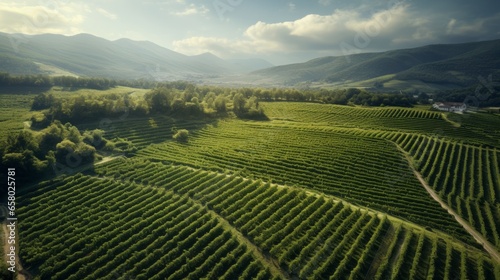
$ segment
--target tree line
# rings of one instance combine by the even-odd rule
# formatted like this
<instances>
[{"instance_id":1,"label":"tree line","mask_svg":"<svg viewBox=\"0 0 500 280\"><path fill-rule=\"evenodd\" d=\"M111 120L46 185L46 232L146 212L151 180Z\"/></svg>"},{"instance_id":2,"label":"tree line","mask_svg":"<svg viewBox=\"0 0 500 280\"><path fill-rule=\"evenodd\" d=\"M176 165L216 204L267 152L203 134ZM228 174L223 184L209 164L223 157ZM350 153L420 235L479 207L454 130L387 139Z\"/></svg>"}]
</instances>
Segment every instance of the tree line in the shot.
<instances>
[{"instance_id":1,"label":"tree line","mask_svg":"<svg viewBox=\"0 0 500 280\"><path fill-rule=\"evenodd\" d=\"M267 119L259 103L258 98L254 96L246 97L243 93L228 89L223 91L215 92L207 88L203 89L198 88L193 85L187 85L181 90L175 87L160 86L153 89L142 96L132 96L126 93L120 94L115 93L103 94L85 94L77 96L57 96L52 93L41 93L35 97L32 106L32 110L43 110L41 114L34 115L31 120L34 127L41 128L45 127L55 120L59 120L63 123L68 122L75 124L106 118L118 118L130 115L140 117L156 114L163 114L183 118L188 117L198 118L223 116L232 111L237 117L253 119Z\"/></svg>"},{"instance_id":2,"label":"tree line","mask_svg":"<svg viewBox=\"0 0 500 280\"><path fill-rule=\"evenodd\" d=\"M476 86L463 89L454 89L446 90L436 93L433 97L434 101L445 102L461 102L465 103L469 106L476 107L500 107L500 83L498 82L485 80L484 83L481 83Z\"/></svg>"},{"instance_id":3,"label":"tree line","mask_svg":"<svg viewBox=\"0 0 500 280\"><path fill-rule=\"evenodd\" d=\"M70 89L77 88L85 88L103 90L111 88L117 85L117 81L105 78L90 78L67 76L55 76L55 77L44 75L24 75L14 76L7 73L0 73L0 86L27 86L46 87L59 86Z\"/></svg>"}]
</instances>

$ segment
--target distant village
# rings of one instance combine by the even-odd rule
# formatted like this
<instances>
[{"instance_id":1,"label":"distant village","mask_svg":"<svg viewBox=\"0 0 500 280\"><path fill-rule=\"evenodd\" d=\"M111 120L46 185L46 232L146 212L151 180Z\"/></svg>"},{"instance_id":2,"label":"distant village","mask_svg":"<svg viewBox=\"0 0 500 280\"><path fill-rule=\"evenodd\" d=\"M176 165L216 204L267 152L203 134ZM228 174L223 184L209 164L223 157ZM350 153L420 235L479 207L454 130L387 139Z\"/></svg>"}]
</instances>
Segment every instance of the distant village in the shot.
<instances>
[{"instance_id":1,"label":"distant village","mask_svg":"<svg viewBox=\"0 0 500 280\"><path fill-rule=\"evenodd\" d=\"M455 102L437 102L432 105L433 108L438 110L441 111L452 112L456 112L461 113L466 111L467 110L467 106L465 103Z\"/></svg>"}]
</instances>

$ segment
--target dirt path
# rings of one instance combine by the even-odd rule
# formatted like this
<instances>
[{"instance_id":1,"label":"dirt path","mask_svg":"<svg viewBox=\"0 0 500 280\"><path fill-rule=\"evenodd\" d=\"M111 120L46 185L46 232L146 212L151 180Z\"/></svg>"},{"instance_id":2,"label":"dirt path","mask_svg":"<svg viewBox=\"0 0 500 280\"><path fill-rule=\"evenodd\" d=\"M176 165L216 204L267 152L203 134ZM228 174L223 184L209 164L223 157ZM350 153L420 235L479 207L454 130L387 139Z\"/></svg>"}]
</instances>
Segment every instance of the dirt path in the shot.
<instances>
[{"instance_id":1,"label":"dirt path","mask_svg":"<svg viewBox=\"0 0 500 280\"><path fill-rule=\"evenodd\" d=\"M3 222L2 223L3 237L3 241L4 241L2 245L3 249L3 258L5 258L9 252L9 245L8 243L9 231L7 227L7 217L8 212L4 205L0 205L0 210L5 218ZM27 280L31 279L30 274L25 271L24 270L19 260L18 252L16 252L16 271L18 272L16 280ZM17 239L16 242L17 244Z\"/></svg>"},{"instance_id":2,"label":"dirt path","mask_svg":"<svg viewBox=\"0 0 500 280\"><path fill-rule=\"evenodd\" d=\"M94 163L94 165L100 165L117 159L124 158L124 156L106 156L108 157L104 157L98 162Z\"/></svg>"},{"instance_id":3,"label":"dirt path","mask_svg":"<svg viewBox=\"0 0 500 280\"><path fill-rule=\"evenodd\" d=\"M409 154L397 145L395 145L405 156L408 162L410 167L415 175L422 185L434 200L440 204L442 208L446 209L448 213L452 215L476 241L483 246L484 249L489 253L493 260L500 264L500 253L496 249L482 234L477 231L465 220L460 216L439 197L434 191L427 183L419 172L415 168L412 163L412 160Z\"/></svg>"},{"instance_id":4,"label":"dirt path","mask_svg":"<svg viewBox=\"0 0 500 280\"><path fill-rule=\"evenodd\" d=\"M253 253L256 257L262 261L263 265L269 269L273 275L278 276L282 279L290 279L290 277L285 270L281 268L278 261L273 257L271 255L265 254L261 251L259 247L252 242L237 229L230 224L226 219L214 211L207 208L207 211L212 215L217 218L219 222L235 236L240 242L245 244ZM204 206L201 202L193 199L189 198L198 204Z\"/></svg>"}]
</instances>

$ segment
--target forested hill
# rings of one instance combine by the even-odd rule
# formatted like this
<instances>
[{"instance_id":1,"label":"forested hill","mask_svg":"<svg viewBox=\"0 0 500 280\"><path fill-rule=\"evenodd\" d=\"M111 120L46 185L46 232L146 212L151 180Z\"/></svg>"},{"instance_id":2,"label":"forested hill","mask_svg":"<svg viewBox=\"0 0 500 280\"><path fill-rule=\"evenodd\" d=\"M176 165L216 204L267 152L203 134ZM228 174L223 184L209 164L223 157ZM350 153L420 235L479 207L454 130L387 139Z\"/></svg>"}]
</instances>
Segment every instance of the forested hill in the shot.
<instances>
[{"instance_id":1,"label":"forested hill","mask_svg":"<svg viewBox=\"0 0 500 280\"><path fill-rule=\"evenodd\" d=\"M279 66L253 72L248 81L260 83L272 82L292 85L303 82L322 82L329 83L355 85L369 87L377 87L390 86L396 82L402 82L423 83L433 88L452 87L465 87L477 83L479 75L486 76L500 74L500 40L455 44L431 45L416 48L396 50L378 53L369 53L353 54L345 56L333 56L318 58L302 63Z\"/></svg>"}]
</instances>

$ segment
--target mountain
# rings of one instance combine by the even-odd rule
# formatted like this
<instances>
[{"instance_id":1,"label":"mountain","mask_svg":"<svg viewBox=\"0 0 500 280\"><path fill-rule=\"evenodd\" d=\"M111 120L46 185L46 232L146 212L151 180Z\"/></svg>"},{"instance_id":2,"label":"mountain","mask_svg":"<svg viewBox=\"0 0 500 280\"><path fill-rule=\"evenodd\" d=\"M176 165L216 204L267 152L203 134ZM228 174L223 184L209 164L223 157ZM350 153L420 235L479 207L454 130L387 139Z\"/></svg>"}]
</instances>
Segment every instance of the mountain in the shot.
<instances>
[{"instance_id":1,"label":"mountain","mask_svg":"<svg viewBox=\"0 0 500 280\"><path fill-rule=\"evenodd\" d=\"M238 68L244 69L250 72L250 71L254 71L267 68L273 67L274 65L267 61L263 59L255 58L256 59L250 58L248 59L227 59L228 62L234 65Z\"/></svg>"},{"instance_id":2,"label":"mountain","mask_svg":"<svg viewBox=\"0 0 500 280\"><path fill-rule=\"evenodd\" d=\"M468 87L478 83L478 76L488 77L491 73L496 78L500 73L500 40L455 44L434 45L375 53L365 53L342 56L332 56L317 58L306 62L273 67L269 62L261 59L222 59L211 53L189 56L165 48L148 41L137 41L126 39L111 41L88 34L68 36L50 34L36 35L25 35L0 33L0 72L8 72L14 74L38 74L104 77L119 79L194 80L207 83L267 85L276 86L293 86L305 84L316 86L351 87L375 87L379 90L394 90L407 89L430 90Z\"/></svg>"},{"instance_id":3,"label":"mountain","mask_svg":"<svg viewBox=\"0 0 500 280\"><path fill-rule=\"evenodd\" d=\"M260 68L256 67L252 68L240 66L209 53L193 56L184 55L147 41L135 41L128 39L122 39L111 41L88 34L80 34L72 36L67 36L50 34L36 35L11 35L0 32L0 71L15 74L36 74L43 73L47 74L62 73L81 76L104 77L120 79L133 79L142 78L164 80L199 79L246 73Z\"/></svg>"},{"instance_id":4,"label":"mountain","mask_svg":"<svg viewBox=\"0 0 500 280\"><path fill-rule=\"evenodd\" d=\"M307 82L315 82L321 84L330 84L344 86L352 86L371 87L375 85L391 89L402 88L413 85L420 85L425 88L451 88L464 87L477 84L479 75L486 77L491 74L495 76L500 74L500 40L455 44L432 45L409 49L405 49L376 53L366 53L343 56L331 56L314 59L306 62L274 67L253 72L246 77L247 81L254 83L265 84L269 83L291 85Z\"/></svg>"}]
</instances>

